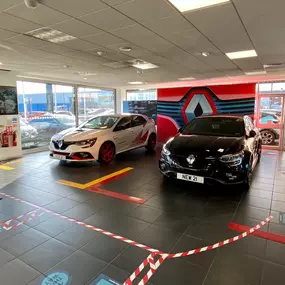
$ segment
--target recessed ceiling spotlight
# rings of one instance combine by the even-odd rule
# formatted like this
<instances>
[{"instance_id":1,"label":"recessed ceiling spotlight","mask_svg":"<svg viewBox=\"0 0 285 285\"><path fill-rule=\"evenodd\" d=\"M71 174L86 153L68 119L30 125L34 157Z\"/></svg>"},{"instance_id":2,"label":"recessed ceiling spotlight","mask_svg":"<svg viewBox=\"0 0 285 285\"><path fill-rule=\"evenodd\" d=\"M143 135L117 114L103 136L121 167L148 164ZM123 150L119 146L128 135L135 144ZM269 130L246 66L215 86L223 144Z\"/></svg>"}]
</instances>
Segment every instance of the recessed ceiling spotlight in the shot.
<instances>
[{"instance_id":1,"label":"recessed ceiling spotlight","mask_svg":"<svg viewBox=\"0 0 285 285\"><path fill-rule=\"evenodd\" d=\"M145 72L142 70L137 70L137 74L143 74Z\"/></svg>"},{"instance_id":2,"label":"recessed ceiling spotlight","mask_svg":"<svg viewBox=\"0 0 285 285\"><path fill-rule=\"evenodd\" d=\"M143 82L138 81L134 81L132 82L128 82L128 84L135 85L140 85L145 83Z\"/></svg>"},{"instance_id":3,"label":"recessed ceiling spotlight","mask_svg":"<svg viewBox=\"0 0 285 285\"><path fill-rule=\"evenodd\" d=\"M244 58L257 57L257 54L255 50L244 50L246 51L242 51L227 53L225 54L229 57L227 58L234 59L239 59Z\"/></svg>"},{"instance_id":4,"label":"recessed ceiling spotlight","mask_svg":"<svg viewBox=\"0 0 285 285\"><path fill-rule=\"evenodd\" d=\"M168 0L181 12L183 12L205 8L216 5L224 3L231 1L229 0L193 0L189 1L183 0Z\"/></svg>"},{"instance_id":5,"label":"recessed ceiling spotlight","mask_svg":"<svg viewBox=\"0 0 285 285\"><path fill-rule=\"evenodd\" d=\"M24 0L24 2L27 8L34 9L36 8L39 3L37 0Z\"/></svg>"},{"instance_id":6,"label":"recessed ceiling spotlight","mask_svg":"<svg viewBox=\"0 0 285 285\"><path fill-rule=\"evenodd\" d=\"M0 66L1 65L4 63L0 62Z\"/></svg>"},{"instance_id":7,"label":"recessed ceiling spotlight","mask_svg":"<svg viewBox=\"0 0 285 285\"><path fill-rule=\"evenodd\" d=\"M65 64L62 66L67 69L68 68L73 67L71 65Z\"/></svg>"},{"instance_id":8,"label":"recessed ceiling spotlight","mask_svg":"<svg viewBox=\"0 0 285 285\"><path fill-rule=\"evenodd\" d=\"M87 77L84 77L84 80L87 80Z\"/></svg>"},{"instance_id":9,"label":"recessed ceiling spotlight","mask_svg":"<svg viewBox=\"0 0 285 285\"><path fill-rule=\"evenodd\" d=\"M193 80L196 78L190 77L181 77L183 78L178 78L178 80L185 81L189 80Z\"/></svg>"},{"instance_id":10,"label":"recessed ceiling spotlight","mask_svg":"<svg viewBox=\"0 0 285 285\"><path fill-rule=\"evenodd\" d=\"M132 51L132 48L130 47L120 47L119 50L124 52L128 52Z\"/></svg>"},{"instance_id":11,"label":"recessed ceiling spotlight","mask_svg":"<svg viewBox=\"0 0 285 285\"><path fill-rule=\"evenodd\" d=\"M100 56L105 56L107 53L108 52L102 51L97 51L96 53Z\"/></svg>"},{"instance_id":12,"label":"recessed ceiling spotlight","mask_svg":"<svg viewBox=\"0 0 285 285\"><path fill-rule=\"evenodd\" d=\"M201 55L205 57L207 57L211 54L208 52L202 52Z\"/></svg>"}]
</instances>

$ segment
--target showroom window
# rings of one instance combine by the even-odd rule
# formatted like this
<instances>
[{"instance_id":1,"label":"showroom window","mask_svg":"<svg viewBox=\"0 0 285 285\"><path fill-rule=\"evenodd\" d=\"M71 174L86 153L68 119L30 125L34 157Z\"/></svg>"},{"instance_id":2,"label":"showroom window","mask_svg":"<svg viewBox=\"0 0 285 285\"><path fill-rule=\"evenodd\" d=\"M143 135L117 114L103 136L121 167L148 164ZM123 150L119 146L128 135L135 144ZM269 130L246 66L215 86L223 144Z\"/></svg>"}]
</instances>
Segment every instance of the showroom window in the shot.
<instances>
[{"instance_id":1,"label":"showroom window","mask_svg":"<svg viewBox=\"0 0 285 285\"><path fill-rule=\"evenodd\" d=\"M51 137L55 134L63 130L71 127L75 127L76 123L75 114L74 95L74 88L71 86L56 85L54 84L19 81L17 82L18 104L19 112L21 123L20 125L21 131L22 149L29 150L42 148L46 149L49 144Z\"/></svg>"},{"instance_id":2,"label":"showroom window","mask_svg":"<svg viewBox=\"0 0 285 285\"><path fill-rule=\"evenodd\" d=\"M79 123L82 123L87 120L95 116L103 115L114 114L115 110L114 90L95 89L79 87L78 90L78 107Z\"/></svg>"},{"instance_id":3,"label":"showroom window","mask_svg":"<svg viewBox=\"0 0 285 285\"><path fill-rule=\"evenodd\" d=\"M127 90L127 101L142 101L153 100L157 100L157 90L155 89L151 89L147 90Z\"/></svg>"}]
</instances>

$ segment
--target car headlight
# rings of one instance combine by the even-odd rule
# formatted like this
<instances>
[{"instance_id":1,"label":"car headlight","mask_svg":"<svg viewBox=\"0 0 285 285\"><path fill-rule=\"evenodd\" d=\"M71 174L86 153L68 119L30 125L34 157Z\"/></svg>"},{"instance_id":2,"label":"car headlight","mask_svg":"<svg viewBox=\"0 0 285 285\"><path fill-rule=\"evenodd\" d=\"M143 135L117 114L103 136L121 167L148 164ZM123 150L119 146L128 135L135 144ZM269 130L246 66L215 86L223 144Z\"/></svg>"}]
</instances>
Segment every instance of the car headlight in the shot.
<instances>
[{"instance_id":1,"label":"car headlight","mask_svg":"<svg viewBox=\"0 0 285 285\"><path fill-rule=\"evenodd\" d=\"M92 139L80 141L76 142L75 145L83 147L92 147L95 143L97 140L97 138L93 139Z\"/></svg>"},{"instance_id":2,"label":"car headlight","mask_svg":"<svg viewBox=\"0 0 285 285\"><path fill-rule=\"evenodd\" d=\"M244 156L244 152L239 152L241 153L234 154L224 155L219 158L221 162L229 164L232 166L236 166L241 164Z\"/></svg>"},{"instance_id":3,"label":"car headlight","mask_svg":"<svg viewBox=\"0 0 285 285\"><path fill-rule=\"evenodd\" d=\"M162 149L162 153L167 156L169 156L171 153L167 147L167 146L168 145L164 144Z\"/></svg>"}]
</instances>

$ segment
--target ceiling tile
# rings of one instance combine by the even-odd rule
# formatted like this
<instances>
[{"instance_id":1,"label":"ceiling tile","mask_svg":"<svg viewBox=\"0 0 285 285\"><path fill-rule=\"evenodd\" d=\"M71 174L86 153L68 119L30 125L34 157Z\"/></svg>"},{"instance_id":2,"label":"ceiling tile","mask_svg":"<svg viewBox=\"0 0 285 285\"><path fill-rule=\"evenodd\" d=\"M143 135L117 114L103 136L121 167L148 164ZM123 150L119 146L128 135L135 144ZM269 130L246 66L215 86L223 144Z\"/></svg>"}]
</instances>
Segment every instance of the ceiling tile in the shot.
<instances>
[{"instance_id":1,"label":"ceiling tile","mask_svg":"<svg viewBox=\"0 0 285 285\"><path fill-rule=\"evenodd\" d=\"M271 1L259 0L243 1L245 0L237 0L233 2L251 38L259 56L264 60L264 55L268 60L268 56L273 55L277 56L275 59L280 55L284 54L285 48L285 38L282 36L285 32L284 12L285 6L285 2L282 0L275 0L273 6Z\"/></svg>"},{"instance_id":2,"label":"ceiling tile","mask_svg":"<svg viewBox=\"0 0 285 285\"><path fill-rule=\"evenodd\" d=\"M126 61L134 59L135 58L126 55L122 53L113 51L107 48L102 48L100 47L98 48L86 51L87 52L98 56L97 52L99 51L103 51L106 52L106 55L102 57L113 61Z\"/></svg>"},{"instance_id":3,"label":"ceiling tile","mask_svg":"<svg viewBox=\"0 0 285 285\"><path fill-rule=\"evenodd\" d=\"M84 2L79 0L42 0L41 3L48 6L70 15L74 17L78 17L92 12L101 10L107 8L108 8L108 6L99 0L84 0Z\"/></svg>"},{"instance_id":4,"label":"ceiling tile","mask_svg":"<svg viewBox=\"0 0 285 285\"><path fill-rule=\"evenodd\" d=\"M200 56L202 61L207 64L221 71L229 70L237 68L235 64L227 57L224 54L220 53L218 54L214 54L210 55L207 57Z\"/></svg>"},{"instance_id":5,"label":"ceiling tile","mask_svg":"<svg viewBox=\"0 0 285 285\"><path fill-rule=\"evenodd\" d=\"M28 36L24 35L20 35L13 37L6 40L6 41L11 43L18 44L31 47L39 47L44 45L46 43L42 40L38 39Z\"/></svg>"},{"instance_id":6,"label":"ceiling tile","mask_svg":"<svg viewBox=\"0 0 285 285\"><path fill-rule=\"evenodd\" d=\"M253 47L239 18L232 4L230 3L212 7L208 9L203 9L190 12L184 14L187 19L202 33L224 52L233 52L235 51L252 49Z\"/></svg>"},{"instance_id":7,"label":"ceiling tile","mask_svg":"<svg viewBox=\"0 0 285 285\"><path fill-rule=\"evenodd\" d=\"M108 31L114 30L120 28L133 25L136 23L130 19L112 8L107 9L96 12L80 17L81 20L85 22L95 26L103 30Z\"/></svg>"},{"instance_id":8,"label":"ceiling tile","mask_svg":"<svg viewBox=\"0 0 285 285\"><path fill-rule=\"evenodd\" d=\"M74 51L74 49L63 46L56 44L48 42L44 42L46 43L38 49L40 49L48 52L54 53L63 54Z\"/></svg>"},{"instance_id":9,"label":"ceiling tile","mask_svg":"<svg viewBox=\"0 0 285 285\"><path fill-rule=\"evenodd\" d=\"M115 6L116 9L135 20L139 22L144 22L153 21L153 19L159 19L165 17L175 16L179 14L178 13L167 1L161 0L135 0L133 1L125 2L125 3Z\"/></svg>"},{"instance_id":10,"label":"ceiling tile","mask_svg":"<svg viewBox=\"0 0 285 285\"><path fill-rule=\"evenodd\" d=\"M40 28L41 26L37 24L21 19L5 13L0 13L0 28L1 28L7 29L8 26L9 30L19 33L25 33L32 30Z\"/></svg>"},{"instance_id":11,"label":"ceiling tile","mask_svg":"<svg viewBox=\"0 0 285 285\"><path fill-rule=\"evenodd\" d=\"M72 48L72 49L81 50L86 50L91 49L95 47L94 44L91 43L80 39L73 39L75 40L70 40L59 44L61 45Z\"/></svg>"},{"instance_id":12,"label":"ceiling tile","mask_svg":"<svg viewBox=\"0 0 285 285\"><path fill-rule=\"evenodd\" d=\"M113 6L124 3L130 1L134 1L132 0L100 0L103 2L107 4L108 5Z\"/></svg>"},{"instance_id":13,"label":"ceiling tile","mask_svg":"<svg viewBox=\"0 0 285 285\"><path fill-rule=\"evenodd\" d=\"M17 35L18 34L10 31L9 31L1 29L0 30L0 40L3 40Z\"/></svg>"},{"instance_id":14,"label":"ceiling tile","mask_svg":"<svg viewBox=\"0 0 285 285\"><path fill-rule=\"evenodd\" d=\"M48 7L40 4L38 6L36 9L28 9L25 5L24 3L21 4L13 7L9 9L5 10L5 13L30 21L36 23L46 26L70 19L70 17L66 15Z\"/></svg>"},{"instance_id":15,"label":"ceiling tile","mask_svg":"<svg viewBox=\"0 0 285 285\"><path fill-rule=\"evenodd\" d=\"M92 26L82 22L76 19L71 19L51 26L52 28L60 31L70 35L74 36L78 38L90 35L95 34L102 32L102 31Z\"/></svg>"},{"instance_id":16,"label":"ceiling tile","mask_svg":"<svg viewBox=\"0 0 285 285\"><path fill-rule=\"evenodd\" d=\"M149 22L143 22L144 27L145 26L154 32L166 38L171 34L176 33L180 33L187 30L194 29L193 25L183 17L181 15L177 15L177 16L158 19L153 20Z\"/></svg>"},{"instance_id":17,"label":"ceiling tile","mask_svg":"<svg viewBox=\"0 0 285 285\"><path fill-rule=\"evenodd\" d=\"M23 0L1 0L0 3L0 11L4 10L16 5L23 3Z\"/></svg>"},{"instance_id":18,"label":"ceiling tile","mask_svg":"<svg viewBox=\"0 0 285 285\"><path fill-rule=\"evenodd\" d=\"M117 44L124 43L124 40L121 39L113 35L106 33L101 33L99 34L93 35L85 37L83 39L92 43L94 43L98 45L103 46L105 47L109 45L113 45Z\"/></svg>"},{"instance_id":19,"label":"ceiling tile","mask_svg":"<svg viewBox=\"0 0 285 285\"><path fill-rule=\"evenodd\" d=\"M256 57L252 58L238 59L233 61L238 67L244 71L248 71L257 70L263 69L263 66L260 61L258 57Z\"/></svg>"}]
</instances>

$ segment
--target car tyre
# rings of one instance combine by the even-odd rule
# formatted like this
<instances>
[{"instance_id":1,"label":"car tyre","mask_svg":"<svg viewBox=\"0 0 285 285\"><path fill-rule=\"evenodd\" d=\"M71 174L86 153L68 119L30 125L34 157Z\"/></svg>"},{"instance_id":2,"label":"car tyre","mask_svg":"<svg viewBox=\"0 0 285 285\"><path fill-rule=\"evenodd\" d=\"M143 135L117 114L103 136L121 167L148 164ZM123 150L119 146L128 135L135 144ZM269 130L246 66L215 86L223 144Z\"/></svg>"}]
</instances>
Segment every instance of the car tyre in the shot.
<instances>
[{"instance_id":1,"label":"car tyre","mask_svg":"<svg viewBox=\"0 0 285 285\"><path fill-rule=\"evenodd\" d=\"M275 138L275 133L273 131L269 130L261 130L260 135L261 133L262 140L262 144L265 145L273 145L275 141L276 137Z\"/></svg>"},{"instance_id":2,"label":"car tyre","mask_svg":"<svg viewBox=\"0 0 285 285\"><path fill-rule=\"evenodd\" d=\"M111 142L107 142L103 143L99 151L99 157L98 162L102 164L108 164L112 162L115 156L115 147L113 143Z\"/></svg>"},{"instance_id":3,"label":"car tyre","mask_svg":"<svg viewBox=\"0 0 285 285\"><path fill-rule=\"evenodd\" d=\"M156 146L156 136L155 134L151 134L148 139L148 142L146 146L146 149L150 151L154 150Z\"/></svg>"}]
</instances>

